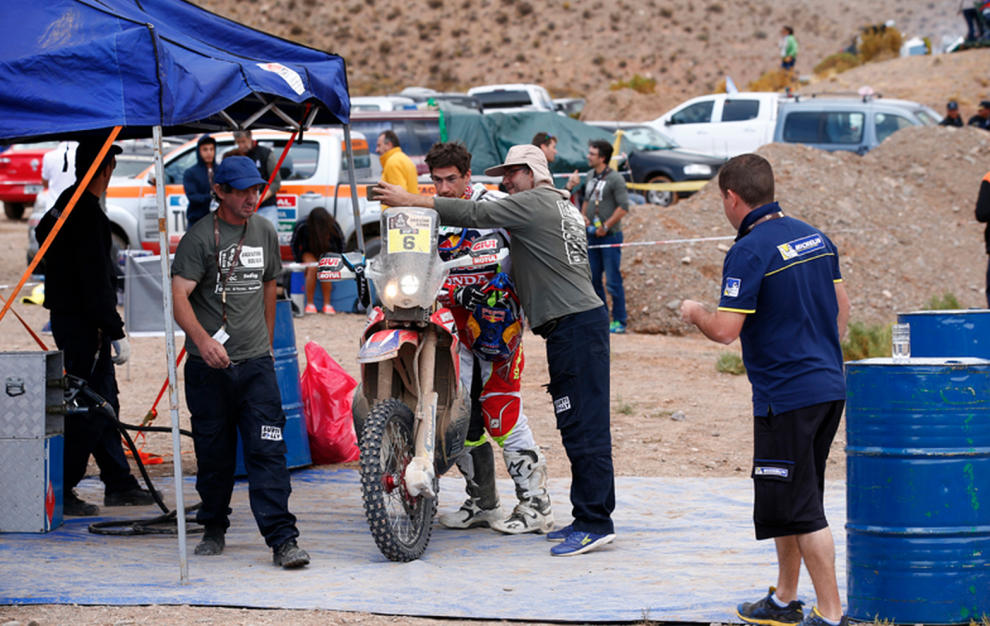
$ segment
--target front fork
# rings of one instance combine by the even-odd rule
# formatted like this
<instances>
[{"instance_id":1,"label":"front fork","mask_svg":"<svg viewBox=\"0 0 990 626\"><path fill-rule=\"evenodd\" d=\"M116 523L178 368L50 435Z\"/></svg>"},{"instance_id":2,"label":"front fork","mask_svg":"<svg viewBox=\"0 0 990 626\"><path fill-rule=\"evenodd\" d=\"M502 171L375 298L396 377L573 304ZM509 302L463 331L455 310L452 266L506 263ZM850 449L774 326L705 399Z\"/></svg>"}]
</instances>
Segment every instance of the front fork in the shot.
<instances>
[{"instance_id":1,"label":"front fork","mask_svg":"<svg viewBox=\"0 0 990 626\"><path fill-rule=\"evenodd\" d=\"M406 468L404 480L408 493L414 497L424 495L435 498L434 483L435 478L434 461L438 395L434 388L434 380L437 337L435 328L430 324L425 330L416 357L416 382L418 389L414 428L415 455Z\"/></svg>"}]
</instances>

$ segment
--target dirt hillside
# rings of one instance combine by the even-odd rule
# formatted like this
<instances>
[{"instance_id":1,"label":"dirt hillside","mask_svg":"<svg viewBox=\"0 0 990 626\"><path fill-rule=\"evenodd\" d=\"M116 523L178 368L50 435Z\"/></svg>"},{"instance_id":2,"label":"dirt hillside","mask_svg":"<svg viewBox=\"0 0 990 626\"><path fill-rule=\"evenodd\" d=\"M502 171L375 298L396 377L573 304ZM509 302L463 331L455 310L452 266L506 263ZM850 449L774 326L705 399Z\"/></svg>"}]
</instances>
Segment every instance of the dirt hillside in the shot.
<instances>
[{"instance_id":1,"label":"dirt hillside","mask_svg":"<svg viewBox=\"0 0 990 626\"><path fill-rule=\"evenodd\" d=\"M922 309L930 297L953 293L962 306L985 306L984 281L986 262L981 224L975 222L973 212L980 181L990 165L990 132L968 128L919 128L903 129L864 157L849 153L827 153L800 145L772 144L758 150L775 166L777 197L785 212L818 226L836 243L853 308L852 319L869 323L891 323L897 311ZM680 332L687 329L676 314L680 299L687 297L712 304L717 302L722 259L732 240L710 242L629 247L624 259L631 326L639 332ZM635 207L625 223L626 240L650 241L735 235L723 214L716 184L710 184L697 194L667 209L648 206Z\"/></svg>"}]
</instances>

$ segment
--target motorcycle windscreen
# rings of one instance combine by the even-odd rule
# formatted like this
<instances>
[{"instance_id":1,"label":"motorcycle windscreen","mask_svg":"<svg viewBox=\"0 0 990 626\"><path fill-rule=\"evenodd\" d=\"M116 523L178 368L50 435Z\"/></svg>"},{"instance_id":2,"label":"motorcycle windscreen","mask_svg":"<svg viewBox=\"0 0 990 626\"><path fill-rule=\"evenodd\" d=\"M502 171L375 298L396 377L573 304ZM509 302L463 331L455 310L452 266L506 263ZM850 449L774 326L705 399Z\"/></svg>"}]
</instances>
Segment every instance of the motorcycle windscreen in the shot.
<instances>
[{"instance_id":1,"label":"motorcycle windscreen","mask_svg":"<svg viewBox=\"0 0 990 626\"><path fill-rule=\"evenodd\" d=\"M446 270L437 253L438 214L432 209L407 207L391 207L381 215L382 251L372 262L369 273L374 282L383 304L389 309L404 308L431 308L446 277Z\"/></svg>"}]
</instances>

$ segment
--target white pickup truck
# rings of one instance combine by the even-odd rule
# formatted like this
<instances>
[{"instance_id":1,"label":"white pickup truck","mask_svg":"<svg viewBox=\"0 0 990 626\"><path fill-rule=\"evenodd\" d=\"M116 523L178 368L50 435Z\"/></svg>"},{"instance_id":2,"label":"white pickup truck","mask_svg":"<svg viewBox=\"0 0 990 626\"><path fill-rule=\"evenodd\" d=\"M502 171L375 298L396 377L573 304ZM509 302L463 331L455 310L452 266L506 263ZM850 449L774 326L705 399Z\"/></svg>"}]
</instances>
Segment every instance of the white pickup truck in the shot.
<instances>
[{"instance_id":1,"label":"white pickup truck","mask_svg":"<svg viewBox=\"0 0 990 626\"><path fill-rule=\"evenodd\" d=\"M316 207L323 207L336 219L350 248L355 247L356 237L343 132L340 128L306 130L293 144L282 166L282 184L276 197L279 217L279 235L283 258L292 258L288 247L294 225ZM120 247L141 248L159 253L158 220L155 186L150 183L154 169L150 167L132 178L114 178L107 191L106 206L116 244ZM173 251L186 229L186 198L182 184L183 172L196 162L196 141L191 141L167 154L164 165L170 246ZM378 249L380 206L378 202L368 202L365 196L365 185L374 182L368 145L362 133L351 132L354 159L361 223L369 256ZM252 133L255 140L279 154L291 136L286 132L257 130ZM216 133L217 154L222 155L234 146L232 133Z\"/></svg>"},{"instance_id":2,"label":"white pickup truck","mask_svg":"<svg viewBox=\"0 0 990 626\"><path fill-rule=\"evenodd\" d=\"M752 151L761 146L772 142L777 121L778 104L782 94L770 92L739 92L731 94L711 94L690 99L652 121L647 123L673 139L682 148L718 157L725 158Z\"/></svg>"}]
</instances>

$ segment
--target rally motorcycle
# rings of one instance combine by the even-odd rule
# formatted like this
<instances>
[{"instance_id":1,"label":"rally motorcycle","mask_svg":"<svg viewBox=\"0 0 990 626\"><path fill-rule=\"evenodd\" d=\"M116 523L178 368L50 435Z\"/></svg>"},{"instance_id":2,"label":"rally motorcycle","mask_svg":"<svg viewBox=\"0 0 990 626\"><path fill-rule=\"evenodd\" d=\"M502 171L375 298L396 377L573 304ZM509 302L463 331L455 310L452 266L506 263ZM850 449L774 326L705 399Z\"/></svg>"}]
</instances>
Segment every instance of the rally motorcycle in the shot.
<instances>
[{"instance_id":1,"label":"rally motorcycle","mask_svg":"<svg viewBox=\"0 0 990 626\"><path fill-rule=\"evenodd\" d=\"M437 502L440 477L463 451L470 418L469 400L460 384L457 334L452 313L436 303L451 268L490 266L509 255L498 236L477 239L463 256L443 262L437 252L439 218L433 209L403 207L390 209L381 216L382 250L365 268L360 263L360 254L328 254L319 260L318 279L335 281L366 274L373 282L382 304L370 311L358 357L361 368L361 398L370 408L361 429L359 446L362 496L369 527L379 549L389 560L405 562L420 558L429 543Z\"/></svg>"}]
</instances>

